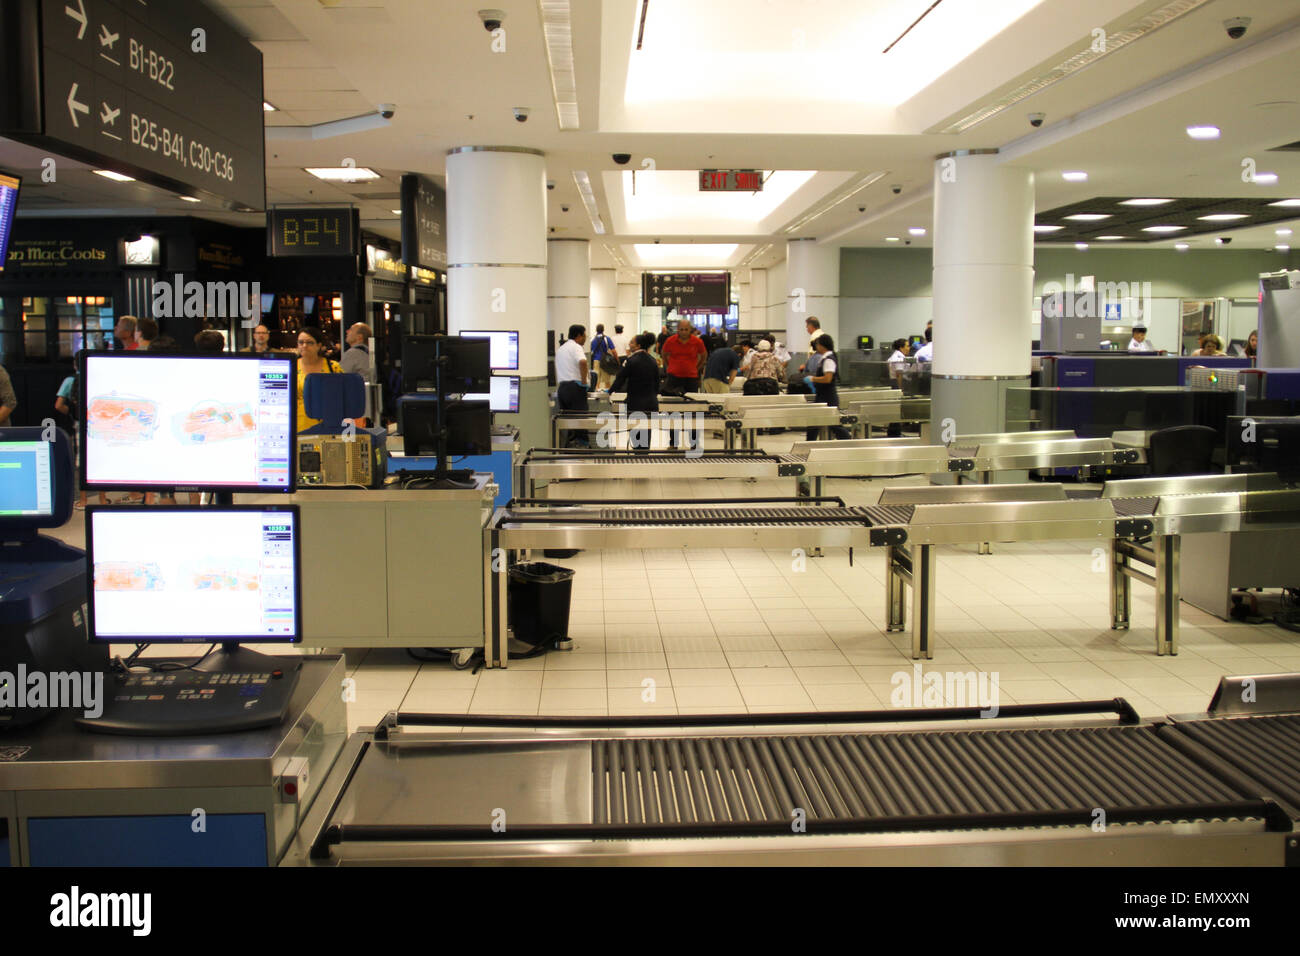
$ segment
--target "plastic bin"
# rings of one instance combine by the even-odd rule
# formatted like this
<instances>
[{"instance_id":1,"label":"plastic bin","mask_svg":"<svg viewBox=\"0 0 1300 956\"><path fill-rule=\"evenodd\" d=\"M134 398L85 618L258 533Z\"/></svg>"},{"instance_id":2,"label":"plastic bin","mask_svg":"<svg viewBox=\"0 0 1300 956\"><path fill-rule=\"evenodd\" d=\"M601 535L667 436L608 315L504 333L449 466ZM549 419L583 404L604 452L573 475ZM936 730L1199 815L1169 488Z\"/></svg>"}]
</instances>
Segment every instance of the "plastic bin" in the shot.
<instances>
[{"instance_id":1,"label":"plastic bin","mask_svg":"<svg viewBox=\"0 0 1300 956\"><path fill-rule=\"evenodd\" d=\"M516 565L510 569L507 591L508 611L515 639L535 647L567 639L574 570L542 562Z\"/></svg>"}]
</instances>

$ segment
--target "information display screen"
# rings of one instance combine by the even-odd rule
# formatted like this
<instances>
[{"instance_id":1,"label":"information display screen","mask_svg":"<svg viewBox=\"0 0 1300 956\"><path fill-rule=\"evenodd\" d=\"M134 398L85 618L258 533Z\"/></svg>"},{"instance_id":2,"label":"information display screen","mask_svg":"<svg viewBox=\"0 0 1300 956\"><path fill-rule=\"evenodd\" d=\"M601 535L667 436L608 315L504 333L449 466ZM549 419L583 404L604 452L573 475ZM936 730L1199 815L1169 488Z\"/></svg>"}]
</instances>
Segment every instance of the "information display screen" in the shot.
<instances>
[{"instance_id":1,"label":"information display screen","mask_svg":"<svg viewBox=\"0 0 1300 956\"><path fill-rule=\"evenodd\" d=\"M92 585L88 610L92 642L299 642L302 636L298 528L300 519L295 506L268 508L91 508L87 522L87 558Z\"/></svg>"},{"instance_id":2,"label":"information display screen","mask_svg":"<svg viewBox=\"0 0 1300 956\"><path fill-rule=\"evenodd\" d=\"M490 362L492 371L517 371L519 367L519 332L513 331L466 330L459 333L462 338L486 338L490 340Z\"/></svg>"},{"instance_id":3,"label":"information display screen","mask_svg":"<svg viewBox=\"0 0 1300 956\"><path fill-rule=\"evenodd\" d=\"M54 501L51 445L46 442L0 441L0 517L46 517L53 514Z\"/></svg>"},{"instance_id":4,"label":"information display screen","mask_svg":"<svg viewBox=\"0 0 1300 956\"><path fill-rule=\"evenodd\" d=\"M82 352L82 486L95 490L160 488L205 491L292 492L296 483L290 454L296 439L296 357L288 356L264 357L250 354L199 356L120 352Z\"/></svg>"},{"instance_id":5,"label":"information display screen","mask_svg":"<svg viewBox=\"0 0 1300 956\"><path fill-rule=\"evenodd\" d=\"M468 393L463 396L464 401L489 401L491 411L495 413L515 413L519 412L520 376L493 376L490 383L490 393Z\"/></svg>"},{"instance_id":6,"label":"information display screen","mask_svg":"<svg viewBox=\"0 0 1300 956\"><path fill-rule=\"evenodd\" d=\"M274 257L322 257L355 255L357 250L353 225L354 211L346 208L328 209L272 209L268 215L268 232L269 254Z\"/></svg>"},{"instance_id":7,"label":"information display screen","mask_svg":"<svg viewBox=\"0 0 1300 956\"><path fill-rule=\"evenodd\" d=\"M3 273L8 256L8 251L21 183L21 179L4 173L0 173L0 273Z\"/></svg>"}]
</instances>

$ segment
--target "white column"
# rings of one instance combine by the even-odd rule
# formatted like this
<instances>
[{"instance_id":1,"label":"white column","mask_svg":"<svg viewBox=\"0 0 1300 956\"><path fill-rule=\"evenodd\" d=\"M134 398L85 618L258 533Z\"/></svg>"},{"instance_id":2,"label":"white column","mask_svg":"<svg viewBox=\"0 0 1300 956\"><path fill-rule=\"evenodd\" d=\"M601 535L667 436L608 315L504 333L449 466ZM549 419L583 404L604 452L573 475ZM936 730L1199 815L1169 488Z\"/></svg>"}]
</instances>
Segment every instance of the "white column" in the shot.
<instances>
[{"instance_id":1,"label":"white column","mask_svg":"<svg viewBox=\"0 0 1300 956\"><path fill-rule=\"evenodd\" d=\"M787 291L785 317L787 348L792 352L807 351L809 338L805 323L809 317L818 317L822 331L832 335L838 349L839 315L839 247L818 246L814 239L798 239L787 242Z\"/></svg>"},{"instance_id":2,"label":"white column","mask_svg":"<svg viewBox=\"0 0 1300 956\"><path fill-rule=\"evenodd\" d=\"M447 153L448 317L451 334L474 329L518 330L520 334L520 375L528 379L547 376L546 327L546 169L542 152L516 147L459 147Z\"/></svg>"},{"instance_id":3,"label":"white column","mask_svg":"<svg viewBox=\"0 0 1300 956\"><path fill-rule=\"evenodd\" d=\"M569 327L574 324L582 325L590 334L590 245L588 240L581 239L551 240L547 241L548 259L547 310L549 329L566 337Z\"/></svg>"},{"instance_id":4,"label":"white column","mask_svg":"<svg viewBox=\"0 0 1300 956\"><path fill-rule=\"evenodd\" d=\"M612 335L617 320L617 292L616 269L591 269L590 274L590 327L593 332L597 325L604 325L606 334Z\"/></svg>"},{"instance_id":5,"label":"white column","mask_svg":"<svg viewBox=\"0 0 1300 956\"><path fill-rule=\"evenodd\" d=\"M748 288L750 301L749 305L750 317L748 326L742 311L740 325L741 329L767 329L769 302L767 292L768 278L766 269L751 269Z\"/></svg>"},{"instance_id":6,"label":"white column","mask_svg":"<svg viewBox=\"0 0 1300 956\"><path fill-rule=\"evenodd\" d=\"M645 331L640 322L640 284L628 283L621 283L617 285L616 300L616 321L624 326L625 330L630 333Z\"/></svg>"},{"instance_id":7,"label":"white column","mask_svg":"<svg viewBox=\"0 0 1300 956\"><path fill-rule=\"evenodd\" d=\"M945 418L952 418L957 434L999 430L1006 425L1006 388L1025 382L1030 375L1031 313L1033 292L1034 182L1031 170L1000 164L995 150L979 150L939 157L935 164L933 276L934 345L932 427L938 429Z\"/></svg>"}]
</instances>

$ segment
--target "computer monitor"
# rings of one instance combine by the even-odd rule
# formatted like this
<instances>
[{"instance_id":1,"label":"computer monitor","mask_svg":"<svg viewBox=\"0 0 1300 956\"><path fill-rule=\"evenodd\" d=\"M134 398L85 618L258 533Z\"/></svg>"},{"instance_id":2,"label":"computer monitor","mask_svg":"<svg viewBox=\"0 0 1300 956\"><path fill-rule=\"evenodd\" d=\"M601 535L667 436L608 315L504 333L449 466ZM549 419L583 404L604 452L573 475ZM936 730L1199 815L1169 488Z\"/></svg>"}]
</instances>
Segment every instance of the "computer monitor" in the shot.
<instances>
[{"instance_id":1,"label":"computer monitor","mask_svg":"<svg viewBox=\"0 0 1300 956\"><path fill-rule=\"evenodd\" d=\"M520 382L520 376L492 376L490 392L470 393L463 396L465 401L488 401L492 413L519 413Z\"/></svg>"},{"instance_id":2,"label":"computer monitor","mask_svg":"<svg viewBox=\"0 0 1300 956\"><path fill-rule=\"evenodd\" d=\"M303 298L303 307L304 315L309 317L313 315L315 309L316 297L308 295Z\"/></svg>"},{"instance_id":3,"label":"computer monitor","mask_svg":"<svg viewBox=\"0 0 1300 956\"><path fill-rule=\"evenodd\" d=\"M862 335L858 337L858 349L864 351L871 351L874 347L874 340L873 336L867 335Z\"/></svg>"},{"instance_id":4,"label":"computer monitor","mask_svg":"<svg viewBox=\"0 0 1300 956\"><path fill-rule=\"evenodd\" d=\"M466 330L459 334L464 338L487 338L490 342L490 363L492 371L517 371L519 367L519 333L515 331Z\"/></svg>"},{"instance_id":5,"label":"computer monitor","mask_svg":"<svg viewBox=\"0 0 1300 956\"><path fill-rule=\"evenodd\" d=\"M276 506L180 507L153 508L112 506L89 508L86 525L86 556L89 587L88 624L90 641L105 643L299 643L303 639L302 618L299 518L297 505Z\"/></svg>"},{"instance_id":6,"label":"computer monitor","mask_svg":"<svg viewBox=\"0 0 1300 956\"><path fill-rule=\"evenodd\" d=\"M34 538L36 529L58 527L66 523L73 511L74 493L72 446L67 434L57 428L49 432L43 427L0 427L0 542Z\"/></svg>"},{"instance_id":7,"label":"computer monitor","mask_svg":"<svg viewBox=\"0 0 1300 956\"><path fill-rule=\"evenodd\" d=\"M94 491L165 489L218 492L292 493L297 482L291 452L297 439L296 356L280 354L271 357L249 353L186 355L167 353L81 351L82 487Z\"/></svg>"},{"instance_id":8,"label":"computer monitor","mask_svg":"<svg viewBox=\"0 0 1300 956\"><path fill-rule=\"evenodd\" d=\"M446 445L443 451L446 456L484 455L491 453L491 410L488 403L483 401L459 401L445 404ZM406 396L398 403L404 455L410 457L422 456L430 457L439 455L438 438L442 421L439 416L438 402L432 398Z\"/></svg>"},{"instance_id":9,"label":"computer monitor","mask_svg":"<svg viewBox=\"0 0 1300 956\"><path fill-rule=\"evenodd\" d=\"M7 257L14 218L18 201L22 178L11 174L0 172L0 273L3 273Z\"/></svg>"},{"instance_id":10,"label":"computer monitor","mask_svg":"<svg viewBox=\"0 0 1300 956\"><path fill-rule=\"evenodd\" d=\"M926 343L923 335L913 335L909 337L909 343L913 351Z\"/></svg>"},{"instance_id":11,"label":"computer monitor","mask_svg":"<svg viewBox=\"0 0 1300 956\"><path fill-rule=\"evenodd\" d=\"M1226 431L1227 438L1226 455L1230 471L1239 473L1248 472L1277 472L1288 483L1300 483L1300 417L1228 416Z\"/></svg>"},{"instance_id":12,"label":"computer monitor","mask_svg":"<svg viewBox=\"0 0 1300 956\"><path fill-rule=\"evenodd\" d=\"M266 314L270 313L274 310L275 304L275 295L271 293L265 293L261 295L261 313Z\"/></svg>"},{"instance_id":13,"label":"computer monitor","mask_svg":"<svg viewBox=\"0 0 1300 956\"><path fill-rule=\"evenodd\" d=\"M444 394L459 394L489 391L491 374L491 343L487 340L457 337L441 337L436 344L439 356L443 363L442 385Z\"/></svg>"},{"instance_id":14,"label":"computer monitor","mask_svg":"<svg viewBox=\"0 0 1300 956\"><path fill-rule=\"evenodd\" d=\"M408 333L401 337L401 359L402 389L404 393L419 391L432 391L436 388L437 378L437 341L442 336Z\"/></svg>"}]
</instances>

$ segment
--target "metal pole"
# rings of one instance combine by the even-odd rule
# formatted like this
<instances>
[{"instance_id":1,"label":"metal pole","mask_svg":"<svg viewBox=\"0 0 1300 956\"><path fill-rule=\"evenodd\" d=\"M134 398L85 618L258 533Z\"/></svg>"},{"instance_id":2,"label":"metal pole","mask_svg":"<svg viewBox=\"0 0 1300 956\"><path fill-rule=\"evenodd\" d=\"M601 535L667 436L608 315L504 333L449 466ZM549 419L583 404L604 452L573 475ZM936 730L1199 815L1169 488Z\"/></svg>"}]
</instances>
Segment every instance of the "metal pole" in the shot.
<instances>
[{"instance_id":1,"label":"metal pole","mask_svg":"<svg viewBox=\"0 0 1300 956\"><path fill-rule=\"evenodd\" d=\"M933 544L922 544L913 547L912 585L913 591L913 659L931 659L933 655L933 641L936 559Z\"/></svg>"},{"instance_id":2,"label":"metal pole","mask_svg":"<svg viewBox=\"0 0 1300 956\"><path fill-rule=\"evenodd\" d=\"M1180 535L1171 534L1161 536L1155 546L1155 569L1157 600L1156 639L1156 650L1158 655L1176 655L1179 621L1180 600L1179 577Z\"/></svg>"},{"instance_id":3,"label":"metal pole","mask_svg":"<svg viewBox=\"0 0 1300 956\"><path fill-rule=\"evenodd\" d=\"M1131 583L1127 571L1130 565L1130 559L1119 539L1112 539L1110 546L1109 572L1111 577L1109 592L1109 598L1111 617L1111 628L1117 630L1126 630L1130 627L1131 607Z\"/></svg>"}]
</instances>

